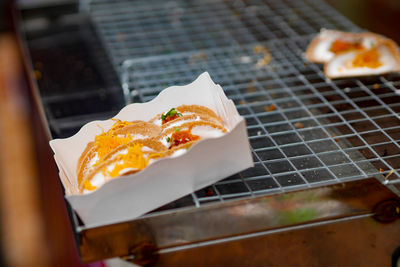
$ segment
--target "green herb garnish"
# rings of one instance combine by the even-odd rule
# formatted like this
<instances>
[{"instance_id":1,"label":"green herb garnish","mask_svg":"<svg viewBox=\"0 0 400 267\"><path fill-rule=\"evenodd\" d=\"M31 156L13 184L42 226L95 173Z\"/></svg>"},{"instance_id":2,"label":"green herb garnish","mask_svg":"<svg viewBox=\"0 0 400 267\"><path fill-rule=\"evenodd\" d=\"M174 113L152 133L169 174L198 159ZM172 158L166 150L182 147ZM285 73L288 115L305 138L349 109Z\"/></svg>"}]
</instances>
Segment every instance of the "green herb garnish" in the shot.
<instances>
[{"instance_id":1,"label":"green herb garnish","mask_svg":"<svg viewBox=\"0 0 400 267\"><path fill-rule=\"evenodd\" d=\"M168 117L172 117L176 115L179 117L183 116L182 115L182 114L178 112L175 108L171 108L166 114L162 114L161 117L161 118L163 121Z\"/></svg>"},{"instance_id":2,"label":"green herb garnish","mask_svg":"<svg viewBox=\"0 0 400 267\"><path fill-rule=\"evenodd\" d=\"M167 137L166 140L168 142L170 142L170 137Z\"/></svg>"},{"instance_id":3,"label":"green herb garnish","mask_svg":"<svg viewBox=\"0 0 400 267\"><path fill-rule=\"evenodd\" d=\"M175 131L175 132L179 132L180 130L180 128L176 128Z\"/></svg>"}]
</instances>

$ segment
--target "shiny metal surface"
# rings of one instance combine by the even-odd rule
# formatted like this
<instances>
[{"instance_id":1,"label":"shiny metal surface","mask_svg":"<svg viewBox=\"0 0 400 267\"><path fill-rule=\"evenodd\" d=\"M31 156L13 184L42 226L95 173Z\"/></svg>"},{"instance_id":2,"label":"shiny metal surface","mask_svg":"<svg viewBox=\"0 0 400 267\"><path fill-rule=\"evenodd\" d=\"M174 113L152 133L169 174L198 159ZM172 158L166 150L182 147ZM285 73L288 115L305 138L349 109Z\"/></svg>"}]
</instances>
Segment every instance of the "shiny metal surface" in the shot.
<instances>
[{"instance_id":1,"label":"shiny metal surface","mask_svg":"<svg viewBox=\"0 0 400 267\"><path fill-rule=\"evenodd\" d=\"M383 225L376 222L370 216L345 220L298 229L257 236L232 242L228 242L190 248L190 249L161 254L159 260L153 265L158 266L285 266L318 267L323 266L327 267L334 266L367 266L371 267L394 266L390 262L398 260L391 257L399 245L400 227L400 220Z\"/></svg>"},{"instance_id":2,"label":"shiny metal surface","mask_svg":"<svg viewBox=\"0 0 400 267\"><path fill-rule=\"evenodd\" d=\"M82 230L80 251L83 261L88 262L116 256L128 256L138 251L142 251L141 247L153 248L155 252L164 249L173 249L169 251L186 250L185 246L190 245L196 247L197 243L209 241L208 245L216 244L221 239L235 237L235 241L245 238L249 234L261 232L266 235L285 230L286 228L296 226L300 229L311 223L328 221L332 223L337 220L359 216L372 216L378 203L387 200L399 201L398 197L375 179L368 179L360 181L356 181L283 194L246 199L214 205L204 206L195 210L191 209L149 215L130 222Z\"/></svg>"}]
</instances>

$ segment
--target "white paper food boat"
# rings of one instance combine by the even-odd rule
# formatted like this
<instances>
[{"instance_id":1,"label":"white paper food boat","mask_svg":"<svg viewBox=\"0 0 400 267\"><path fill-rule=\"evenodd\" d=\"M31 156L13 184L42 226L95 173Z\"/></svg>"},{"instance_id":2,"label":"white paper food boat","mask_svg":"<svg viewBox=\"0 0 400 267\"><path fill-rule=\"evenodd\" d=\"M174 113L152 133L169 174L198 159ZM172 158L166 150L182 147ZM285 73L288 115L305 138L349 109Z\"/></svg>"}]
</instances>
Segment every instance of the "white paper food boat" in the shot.
<instances>
[{"instance_id":1,"label":"white paper food boat","mask_svg":"<svg viewBox=\"0 0 400 267\"><path fill-rule=\"evenodd\" d=\"M60 178L66 191L66 198L87 226L96 226L131 220L168 203L238 172L253 166L245 122L244 118L239 115L232 100L228 100L221 87L213 82L208 73L203 73L191 84L183 86L173 86L164 90L154 99L148 103L131 104L123 108L114 118L127 121L140 120L148 121L156 115L183 104L188 105L203 105L213 110L223 121L229 132L220 137L202 140L195 144L183 155L172 158L164 158L151 164L145 169L135 174L113 179L91 193L82 195L77 193L77 183L76 166L79 158L88 143L93 140L96 135L101 133L102 129L106 130L110 129L114 121L110 120L91 122L83 126L79 132L70 138L51 140L50 145L54 152L55 160L59 169Z\"/></svg>"}]
</instances>

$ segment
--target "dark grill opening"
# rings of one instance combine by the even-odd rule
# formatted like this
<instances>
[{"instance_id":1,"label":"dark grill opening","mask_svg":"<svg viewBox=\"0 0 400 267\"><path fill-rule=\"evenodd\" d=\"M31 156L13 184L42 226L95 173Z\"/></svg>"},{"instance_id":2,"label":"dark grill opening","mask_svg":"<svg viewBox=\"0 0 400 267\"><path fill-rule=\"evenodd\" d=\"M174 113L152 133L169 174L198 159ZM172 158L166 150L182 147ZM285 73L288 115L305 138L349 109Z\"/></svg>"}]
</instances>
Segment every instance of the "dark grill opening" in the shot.
<instances>
[{"instance_id":1,"label":"dark grill opening","mask_svg":"<svg viewBox=\"0 0 400 267\"><path fill-rule=\"evenodd\" d=\"M83 19L79 17L70 23L55 22L46 28L39 30L28 30L26 34L27 42L31 57L36 79L39 89L39 94L42 102L53 138L59 138L68 137L74 134L87 122L99 119L107 119L113 116L124 106L125 102L117 74L113 69L99 39L95 34L90 24L78 24Z\"/></svg>"}]
</instances>

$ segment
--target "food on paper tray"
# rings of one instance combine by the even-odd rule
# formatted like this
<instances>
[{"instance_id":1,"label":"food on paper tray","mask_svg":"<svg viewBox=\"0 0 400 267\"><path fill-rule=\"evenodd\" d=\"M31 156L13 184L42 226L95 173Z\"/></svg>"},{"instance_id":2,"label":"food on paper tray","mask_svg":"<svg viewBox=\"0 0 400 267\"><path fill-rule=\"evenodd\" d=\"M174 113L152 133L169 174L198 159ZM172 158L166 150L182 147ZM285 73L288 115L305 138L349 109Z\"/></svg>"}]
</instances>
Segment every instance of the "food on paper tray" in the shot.
<instances>
[{"instance_id":1,"label":"food on paper tray","mask_svg":"<svg viewBox=\"0 0 400 267\"><path fill-rule=\"evenodd\" d=\"M197 105L181 105L166 112L158 115L148 122L142 121L134 121L130 122L126 121L116 120L110 130L104 131L95 137L93 142L89 143L80 158L77 167L77 173L80 193L86 193L95 190L107 181L120 176L132 174L142 170L155 161L161 158L168 157L175 157L184 154L188 148L198 141L203 139L222 136L227 131L221 119L210 109L206 107Z\"/></svg>"},{"instance_id":2,"label":"food on paper tray","mask_svg":"<svg viewBox=\"0 0 400 267\"><path fill-rule=\"evenodd\" d=\"M324 69L325 75L329 78L335 78L350 77L374 75L400 71L400 57L396 43L392 40L378 34L369 32L359 33L353 33L322 29L320 33L312 40L307 49L305 55L308 60L315 63L324 63Z\"/></svg>"},{"instance_id":3,"label":"food on paper tray","mask_svg":"<svg viewBox=\"0 0 400 267\"><path fill-rule=\"evenodd\" d=\"M74 135L68 138L51 140L50 144L58 167L61 181L65 189L65 198L87 227L93 227L131 220L250 167L254 165L244 117L240 116L233 101L227 98L221 86L214 83L209 74L205 72L188 85L172 86L164 89L151 101L144 103L133 103L122 108L112 119L88 122Z\"/></svg>"}]
</instances>

